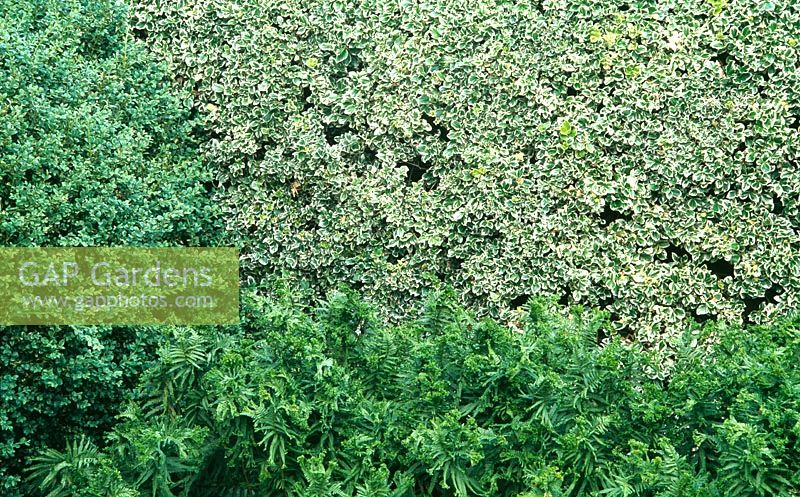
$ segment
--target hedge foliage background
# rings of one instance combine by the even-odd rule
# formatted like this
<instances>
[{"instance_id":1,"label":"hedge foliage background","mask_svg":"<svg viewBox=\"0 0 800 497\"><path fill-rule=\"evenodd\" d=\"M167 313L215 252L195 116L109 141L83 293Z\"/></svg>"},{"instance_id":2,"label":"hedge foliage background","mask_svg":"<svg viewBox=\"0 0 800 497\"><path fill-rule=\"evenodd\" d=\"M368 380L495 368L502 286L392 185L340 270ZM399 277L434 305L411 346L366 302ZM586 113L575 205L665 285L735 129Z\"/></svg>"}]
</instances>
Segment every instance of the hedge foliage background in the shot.
<instances>
[{"instance_id":1,"label":"hedge foliage background","mask_svg":"<svg viewBox=\"0 0 800 497\"><path fill-rule=\"evenodd\" d=\"M655 353L624 345L619 338L601 348L596 337L609 331L607 314L574 310L569 318L555 317L547 306L536 303L522 321L523 332L475 319L445 298L430 299L421 319L387 327L351 293L337 292L319 309L308 314L293 296L247 299L240 329L177 329L155 365L144 377L137 401L125 410L102 451L88 439L76 439L67 451L49 451L37 459L32 477L54 496L221 496L384 497L439 496L550 497L587 495L685 497L798 496L800 474L800 321L743 329L717 325L687 330L675 352L678 366L668 381L654 380L646 372L661 365Z\"/></svg>"},{"instance_id":2,"label":"hedge foliage background","mask_svg":"<svg viewBox=\"0 0 800 497\"><path fill-rule=\"evenodd\" d=\"M253 276L288 270L322 292L345 280L396 316L402 316L432 280L455 285L464 301L497 315L537 294L556 294L565 302L598 305L611 311L620 332L660 348L679 335L689 318L757 322L797 307L800 172L798 164L800 6L792 3L756 0L608 1L603 0L481 1L340 0L331 2L238 0L163 1L138 0L134 6L137 35L168 62L184 86L194 91L196 108L207 113L208 153L223 189L229 229L243 235Z\"/></svg>"},{"instance_id":3,"label":"hedge foliage background","mask_svg":"<svg viewBox=\"0 0 800 497\"><path fill-rule=\"evenodd\" d=\"M72 246L214 244L219 240L219 217L207 191L213 177L197 156L196 125L187 96L174 90L164 66L130 35L126 6L109 1L0 0L0 246ZM25 460L46 445L61 447L66 437L83 430L98 434L109 428L125 394L136 384L139 373L152 358L162 331L150 328L60 327L0 327L0 495L15 497Z\"/></svg>"},{"instance_id":4,"label":"hedge foliage background","mask_svg":"<svg viewBox=\"0 0 800 497\"><path fill-rule=\"evenodd\" d=\"M751 0L625 1L576 0L464 1L137 0L130 6L110 0L0 0L0 245L245 245L247 278L260 279L287 271L292 291L249 297L240 328L182 329L78 327L0 327L0 493L130 497L191 495L392 496L492 495L797 496L800 423L797 320L740 328L735 323L769 321L798 307L799 180L798 161L800 6ZM560 316L534 298L541 294L605 309ZM343 282L363 292L375 308L341 291L311 312L304 304ZM418 319L407 318L427 289L453 285L458 297L430 300ZM503 321L475 320L462 304ZM730 321L697 328L691 319Z\"/></svg>"}]
</instances>

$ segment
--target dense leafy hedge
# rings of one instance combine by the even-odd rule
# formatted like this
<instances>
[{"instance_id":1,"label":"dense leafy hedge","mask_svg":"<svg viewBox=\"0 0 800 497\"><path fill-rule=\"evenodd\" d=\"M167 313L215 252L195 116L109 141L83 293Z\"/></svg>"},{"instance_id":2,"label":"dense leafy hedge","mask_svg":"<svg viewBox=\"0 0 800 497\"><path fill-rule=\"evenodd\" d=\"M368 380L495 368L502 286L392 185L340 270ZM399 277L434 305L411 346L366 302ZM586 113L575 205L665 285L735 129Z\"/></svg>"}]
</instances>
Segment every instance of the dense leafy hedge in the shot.
<instances>
[{"instance_id":1,"label":"dense leafy hedge","mask_svg":"<svg viewBox=\"0 0 800 497\"><path fill-rule=\"evenodd\" d=\"M190 135L194 124L186 99L173 93L166 71L130 36L126 9L111 1L92 2L75 0L58 3L34 0L0 2L0 118L3 124L0 130L0 245L69 245L74 246L176 243L208 243L214 238L207 235L214 224L205 186L210 184L210 174L200 166Z\"/></svg>"},{"instance_id":2,"label":"dense leafy hedge","mask_svg":"<svg viewBox=\"0 0 800 497\"><path fill-rule=\"evenodd\" d=\"M0 0L0 246L61 245L84 246L190 244L213 244L220 237L207 188L211 177L200 164L192 135L194 123L186 98L175 93L163 67L130 35L125 7L112 1ZM24 459L44 444L57 445L76 430L107 429L125 391L135 384L138 373L150 359L161 332L154 329L85 327L0 327L0 494L13 497Z\"/></svg>"},{"instance_id":3,"label":"dense leafy hedge","mask_svg":"<svg viewBox=\"0 0 800 497\"><path fill-rule=\"evenodd\" d=\"M676 368L669 381L653 380L646 372L660 367L652 353L614 340L602 347L596 341L610 329L605 314L574 309L568 318L556 317L538 302L514 329L474 319L446 299L432 299L420 320L393 327L382 326L364 304L346 292L337 292L317 311L307 315L293 299L248 299L240 329L176 330L159 363L145 375L138 401L123 412L120 425L107 437L108 447L101 451L88 439L77 439L68 452L50 451L38 458L31 477L54 495L87 496L131 495L166 496L468 496L526 497L572 495L649 496L798 496L800 476L800 320L744 330L717 325L687 330L675 352Z\"/></svg>"},{"instance_id":4,"label":"dense leafy hedge","mask_svg":"<svg viewBox=\"0 0 800 497\"><path fill-rule=\"evenodd\" d=\"M800 7L794 3L756 0L608 1L604 0L446 1L367 0L315 1L211 0L170 2L138 0L135 9L138 35L170 64L195 95L196 107L208 113L209 153L225 186L230 229L246 234L253 275L288 269L322 291L346 280L401 316L432 279L454 284L465 301L499 311L541 293L560 294L565 301L599 305L613 312L618 328L662 347L664 335L676 337L690 317L756 321L797 307L800 286L798 130L800 119Z\"/></svg>"}]
</instances>

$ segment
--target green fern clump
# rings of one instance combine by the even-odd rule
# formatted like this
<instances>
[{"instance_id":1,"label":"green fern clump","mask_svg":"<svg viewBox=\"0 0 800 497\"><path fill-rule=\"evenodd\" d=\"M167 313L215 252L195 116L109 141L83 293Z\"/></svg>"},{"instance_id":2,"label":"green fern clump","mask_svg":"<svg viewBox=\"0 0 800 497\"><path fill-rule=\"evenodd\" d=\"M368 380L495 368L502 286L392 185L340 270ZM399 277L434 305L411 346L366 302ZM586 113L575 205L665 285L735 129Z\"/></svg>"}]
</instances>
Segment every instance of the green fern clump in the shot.
<instances>
[{"instance_id":1,"label":"green fern clump","mask_svg":"<svg viewBox=\"0 0 800 497\"><path fill-rule=\"evenodd\" d=\"M129 406L99 452L82 440L64 454L50 451L35 459L31 481L42 491L71 496L80 481L104 481L113 469L115 487L150 496L423 496L555 497L559 496L760 497L797 495L800 478L800 321L787 321L743 330L719 325L688 328L674 354L674 368L664 376L654 353L604 337L611 327L606 314L574 308L568 317L555 315L549 303L537 301L519 321L519 330L472 318L446 295L433 298L420 319L388 327L350 291L334 292L320 309L308 313L289 298L247 297L241 327L203 330L174 329L158 363L144 376L137 401Z\"/></svg>"}]
</instances>

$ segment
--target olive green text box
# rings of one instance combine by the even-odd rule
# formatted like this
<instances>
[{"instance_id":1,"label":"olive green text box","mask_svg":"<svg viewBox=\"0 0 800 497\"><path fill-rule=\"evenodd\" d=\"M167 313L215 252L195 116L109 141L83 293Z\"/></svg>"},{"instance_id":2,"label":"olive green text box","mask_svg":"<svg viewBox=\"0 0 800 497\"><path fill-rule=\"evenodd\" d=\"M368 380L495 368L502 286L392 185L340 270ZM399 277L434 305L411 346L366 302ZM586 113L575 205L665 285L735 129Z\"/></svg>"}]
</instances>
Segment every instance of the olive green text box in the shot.
<instances>
[{"instance_id":1,"label":"olive green text box","mask_svg":"<svg viewBox=\"0 0 800 497\"><path fill-rule=\"evenodd\" d=\"M0 248L0 325L132 325L141 324L212 325L235 324L239 322L239 253L237 248L203 248L193 247L147 248L111 247L49 248Z\"/></svg>"}]
</instances>

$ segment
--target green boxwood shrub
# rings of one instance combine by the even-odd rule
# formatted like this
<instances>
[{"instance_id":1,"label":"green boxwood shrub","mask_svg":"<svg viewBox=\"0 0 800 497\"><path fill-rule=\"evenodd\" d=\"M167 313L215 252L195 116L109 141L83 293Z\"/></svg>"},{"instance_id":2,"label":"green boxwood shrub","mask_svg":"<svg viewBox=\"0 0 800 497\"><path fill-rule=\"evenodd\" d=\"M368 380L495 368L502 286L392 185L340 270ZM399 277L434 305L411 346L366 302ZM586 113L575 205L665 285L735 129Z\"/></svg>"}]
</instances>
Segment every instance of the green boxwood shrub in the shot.
<instances>
[{"instance_id":1,"label":"green boxwood shrub","mask_svg":"<svg viewBox=\"0 0 800 497\"><path fill-rule=\"evenodd\" d=\"M566 302L601 306L613 314L618 331L660 348L679 336L689 318L755 322L797 308L800 270L799 232L800 6L791 3L756 0L674 0L409 1L203 0L198 2L138 0L134 8L137 34L173 68L206 116L207 152L223 187L229 228L245 237L249 275L257 277L285 269L322 292L344 280L368 294L384 311L400 317L431 282L443 281L457 288L462 300L500 316L532 295L557 294Z\"/></svg>"},{"instance_id":2,"label":"green boxwood shrub","mask_svg":"<svg viewBox=\"0 0 800 497\"><path fill-rule=\"evenodd\" d=\"M10 1L0 1L0 190L0 246L82 246L184 244L210 243L215 239L213 210L208 198L212 177L199 161L192 129L195 124L186 96L173 92L167 71L131 35L124 6L111 1L94 2L74 0L56 3L42 0Z\"/></svg>"},{"instance_id":3,"label":"green boxwood shrub","mask_svg":"<svg viewBox=\"0 0 800 497\"><path fill-rule=\"evenodd\" d=\"M800 474L800 320L743 329L710 324L685 330L674 352L675 369L668 380L656 380L650 373L661 368L655 352L623 344L618 337L599 347L597 340L611 331L606 314L574 308L568 317L556 317L549 306L536 302L513 329L473 318L446 298L431 299L420 319L385 327L351 292L337 292L318 310L308 313L291 297L247 299L240 328L177 330L162 350L160 362L146 373L137 400L121 414L121 424L105 439L102 451L88 438L79 438L65 451L50 450L34 460L32 481L56 496L246 496L471 496L516 497L599 496L684 497L798 496Z\"/></svg>"},{"instance_id":4,"label":"green boxwood shrub","mask_svg":"<svg viewBox=\"0 0 800 497\"><path fill-rule=\"evenodd\" d=\"M111 1L0 0L0 246L74 246L212 244L219 239L218 219L208 191L212 178L198 158L193 117L187 96L174 92L165 68L131 36L125 5ZM109 428L125 394L137 382L138 374L152 358L162 332L148 328L65 327L0 327L0 495L16 497L23 461L44 445L60 447L67 437L81 430L103 432Z\"/></svg>"}]
</instances>

